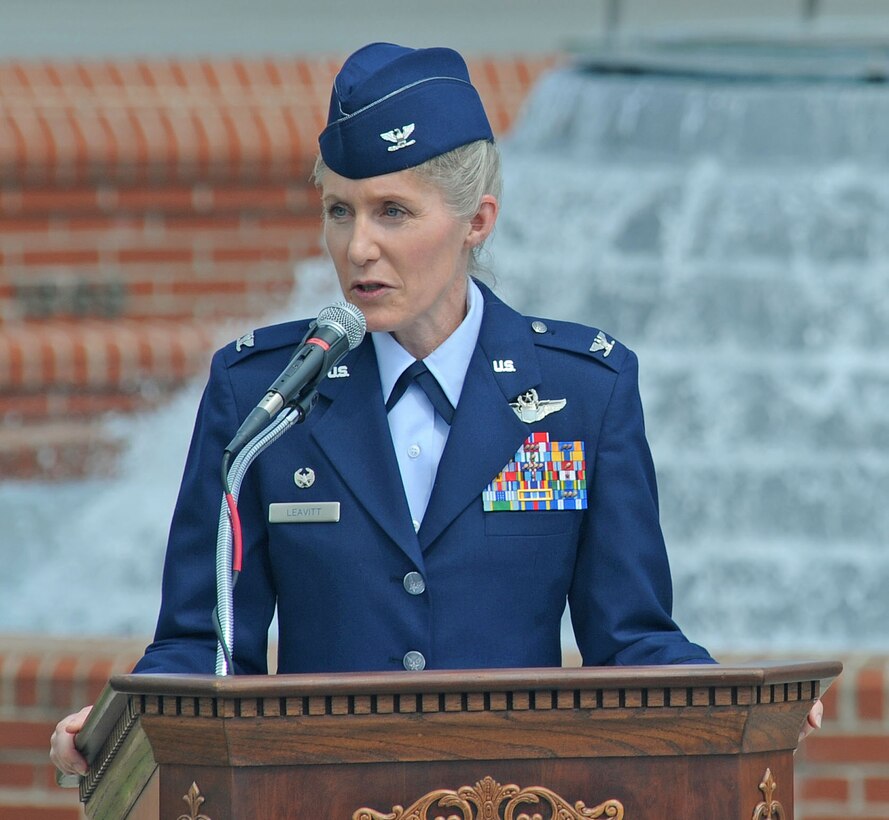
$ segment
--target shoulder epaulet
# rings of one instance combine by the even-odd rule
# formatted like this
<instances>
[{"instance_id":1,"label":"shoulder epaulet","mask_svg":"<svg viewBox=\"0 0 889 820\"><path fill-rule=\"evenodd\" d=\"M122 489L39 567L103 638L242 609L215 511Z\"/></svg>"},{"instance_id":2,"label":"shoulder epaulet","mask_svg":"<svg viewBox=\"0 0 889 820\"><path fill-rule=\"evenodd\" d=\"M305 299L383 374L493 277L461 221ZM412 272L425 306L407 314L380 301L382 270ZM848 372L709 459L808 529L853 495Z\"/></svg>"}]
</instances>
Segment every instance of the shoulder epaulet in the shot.
<instances>
[{"instance_id":1,"label":"shoulder epaulet","mask_svg":"<svg viewBox=\"0 0 889 820\"><path fill-rule=\"evenodd\" d=\"M300 343L308 328L311 320L299 320L259 328L248 332L223 347L222 352L228 365L235 365L242 361L246 361L259 353L277 350L281 348L295 348Z\"/></svg>"},{"instance_id":2,"label":"shoulder epaulet","mask_svg":"<svg viewBox=\"0 0 889 820\"><path fill-rule=\"evenodd\" d=\"M577 323L532 317L526 317L529 323L533 342L538 345L569 351L587 356L602 365L618 373L627 357L628 349L622 344L599 329Z\"/></svg>"}]
</instances>

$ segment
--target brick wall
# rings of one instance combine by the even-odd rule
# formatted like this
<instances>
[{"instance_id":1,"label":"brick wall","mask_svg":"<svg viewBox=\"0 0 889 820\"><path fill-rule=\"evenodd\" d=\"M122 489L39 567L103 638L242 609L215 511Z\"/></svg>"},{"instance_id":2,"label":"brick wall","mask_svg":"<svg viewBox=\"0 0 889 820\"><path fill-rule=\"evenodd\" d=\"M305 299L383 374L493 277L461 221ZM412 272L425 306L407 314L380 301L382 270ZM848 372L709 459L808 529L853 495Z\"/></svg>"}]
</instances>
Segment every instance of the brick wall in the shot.
<instances>
[{"instance_id":1,"label":"brick wall","mask_svg":"<svg viewBox=\"0 0 889 820\"><path fill-rule=\"evenodd\" d=\"M0 820L80 820L77 791L58 789L47 755L49 735L60 718L94 701L110 674L129 671L146 642L118 639L76 640L0 636ZM825 715L823 727L803 743L796 755L796 820L887 820L889 816L889 656L854 655L843 658L845 672L824 697Z\"/></svg>"},{"instance_id":2,"label":"brick wall","mask_svg":"<svg viewBox=\"0 0 889 820\"><path fill-rule=\"evenodd\" d=\"M803 820L887 820L889 816L889 656L852 656L844 660L845 671L826 696L823 728L807 739L796 756L797 787L797 817Z\"/></svg>"},{"instance_id":3,"label":"brick wall","mask_svg":"<svg viewBox=\"0 0 889 820\"><path fill-rule=\"evenodd\" d=\"M113 469L114 444L96 419L106 412L130 412L159 403L186 380L203 371L224 319L258 318L290 292L296 263L319 252L319 205L308 179L339 59L176 60L87 63L0 63L0 476L58 478ZM555 58L499 58L472 60L470 68L498 134L509 127L534 80Z\"/></svg>"},{"instance_id":4,"label":"brick wall","mask_svg":"<svg viewBox=\"0 0 889 820\"><path fill-rule=\"evenodd\" d=\"M79 820L84 816L80 809L77 790L62 789L56 786L54 769L48 761L49 738L58 719L94 701L111 674L129 671L142 652L145 641L106 640L78 641L38 638L27 638L0 637L0 820Z\"/></svg>"}]
</instances>

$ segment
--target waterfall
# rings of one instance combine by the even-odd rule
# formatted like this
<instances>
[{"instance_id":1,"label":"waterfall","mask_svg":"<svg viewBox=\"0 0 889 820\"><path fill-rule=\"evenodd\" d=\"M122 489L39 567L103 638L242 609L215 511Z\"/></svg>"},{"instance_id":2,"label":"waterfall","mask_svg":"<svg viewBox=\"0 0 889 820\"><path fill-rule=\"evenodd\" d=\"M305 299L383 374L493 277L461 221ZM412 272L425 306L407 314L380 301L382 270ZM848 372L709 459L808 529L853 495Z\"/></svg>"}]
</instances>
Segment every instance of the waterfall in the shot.
<instances>
[{"instance_id":1,"label":"waterfall","mask_svg":"<svg viewBox=\"0 0 889 820\"><path fill-rule=\"evenodd\" d=\"M492 254L502 289L523 311L571 319L602 327L639 353L648 434L658 470L662 517L673 567L676 619L693 638L716 649L885 649L889 642L889 267L889 88L881 84L760 77L737 80L707 76L601 73L568 67L547 77L536 89L505 151L506 181L503 212Z\"/></svg>"}]
</instances>

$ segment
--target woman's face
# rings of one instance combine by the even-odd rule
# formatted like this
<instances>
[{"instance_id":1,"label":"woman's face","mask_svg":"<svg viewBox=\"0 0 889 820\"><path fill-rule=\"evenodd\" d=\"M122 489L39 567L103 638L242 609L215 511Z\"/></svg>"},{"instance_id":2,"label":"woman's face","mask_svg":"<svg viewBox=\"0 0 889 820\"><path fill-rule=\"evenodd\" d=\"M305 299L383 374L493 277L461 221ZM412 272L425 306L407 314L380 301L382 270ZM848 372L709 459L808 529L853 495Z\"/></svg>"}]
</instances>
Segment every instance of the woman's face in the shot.
<instances>
[{"instance_id":1,"label":"woman's face","mask_svg":"<svg viewBox=\"0 0 889 820\"><path fill-rule=\"evenodd\" d=\"M410 170L358 180L347 179L326 168L321 189L324 212L324 234L345 298L364 311L369 331L391 331L399 342L417 358L424 358L451 334L466 315L467 269L471 248L480 241L472 220L460 221L453 215L439 190Z\"/></svg>"}]
</instances>

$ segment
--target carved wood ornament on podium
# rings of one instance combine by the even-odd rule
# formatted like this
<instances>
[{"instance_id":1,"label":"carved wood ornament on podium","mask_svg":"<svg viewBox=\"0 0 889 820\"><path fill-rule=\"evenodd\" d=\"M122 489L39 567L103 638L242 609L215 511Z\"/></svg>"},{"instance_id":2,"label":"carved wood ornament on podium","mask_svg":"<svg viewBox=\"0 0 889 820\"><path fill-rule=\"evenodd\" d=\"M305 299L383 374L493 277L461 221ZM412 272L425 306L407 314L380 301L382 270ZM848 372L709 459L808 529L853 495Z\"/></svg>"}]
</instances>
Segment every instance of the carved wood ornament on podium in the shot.
<instances>
[{"instance_id":1,"label":"carved wood ornament on podium","mask_svg":"<svg viewBox=\"0 0 889 820\"><path fill-rule=\"evenodd\" d=\"M554 792L540 786L524 788L511 784L503 786L488 775L472 787L463 786L456 790L439 789L427 794L406 808L396 804L388 814L363 807L353 813L352 820L487 820L501 817L505 820L575 820L606 818L610 820L624 820L624 807L616 800L608 800L590 809L581 800L572 805ZM536 810L532 815L520 807L531 805L546 806L550 811L545 815ZM445 817L438 814L430 815L429 810L456 809Z\"/></svg>"},{"instance_id":2,"label":"carved wood ornament on podium","mask_svg":"<svg viewBox=\"0 0 889 820\"><path fill-rule=\"evenodd\" d=\"M766 769L763 780L758 787L766 799L757 805L754 812L752 820L785 820L786 816L784 809L780 802L772 798L777 788L777 783L773 777L770 769Z\"/></svg>"},{"instance_id":3,"label":"carved wood ornament on podium","mask_svg":"<svg viewBox=\"0 0 889 820\"><path fill-rule=\"evenodd\" d=\"M201 794L196 782L192 782L189 792L181 798L185 801L189 808L189 814L182 814L176 820L211 820L211 818L200 812L201 805L205 802L205 798Z\"/></svg>"}]
</instances>

